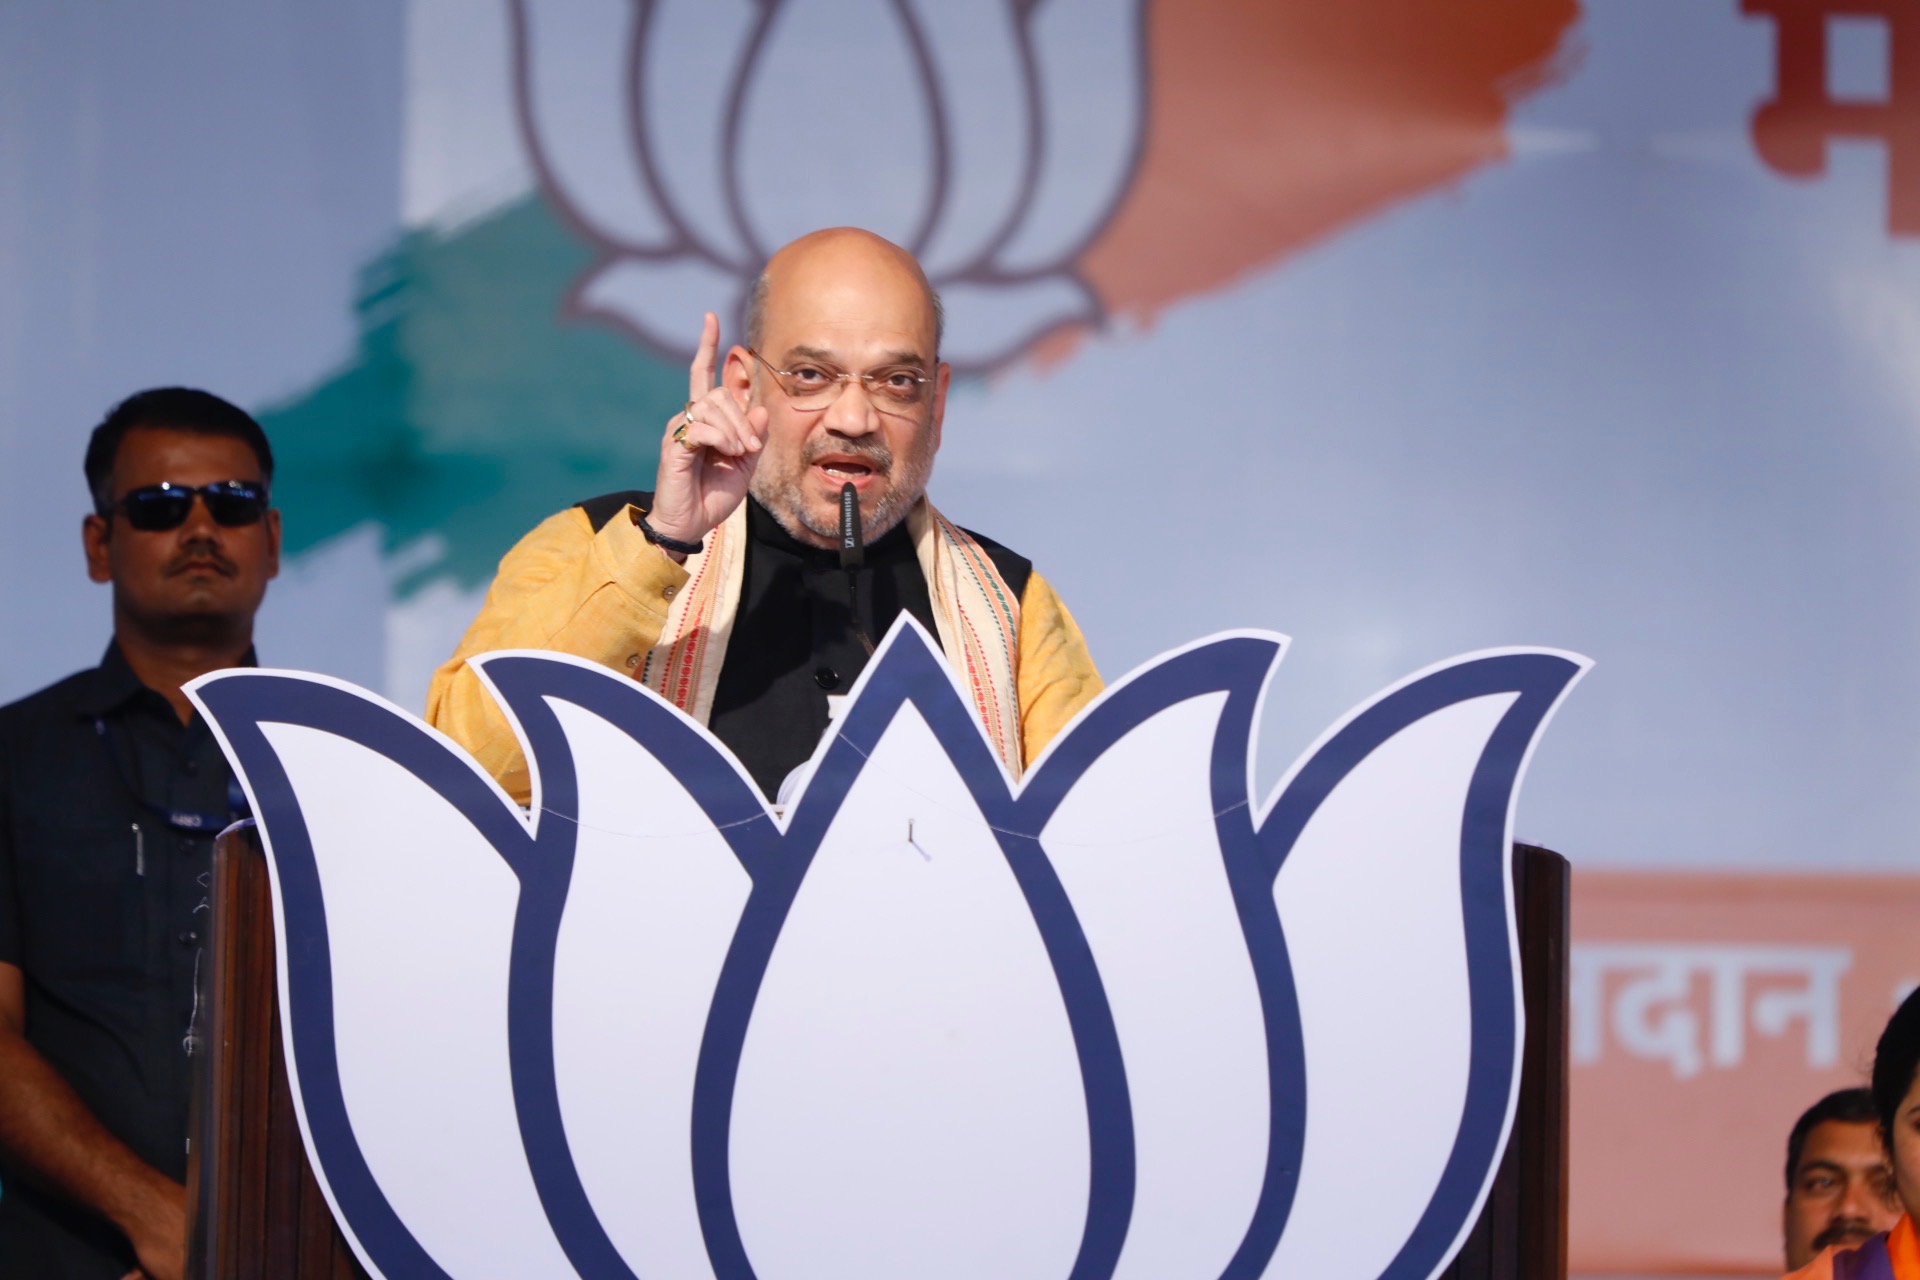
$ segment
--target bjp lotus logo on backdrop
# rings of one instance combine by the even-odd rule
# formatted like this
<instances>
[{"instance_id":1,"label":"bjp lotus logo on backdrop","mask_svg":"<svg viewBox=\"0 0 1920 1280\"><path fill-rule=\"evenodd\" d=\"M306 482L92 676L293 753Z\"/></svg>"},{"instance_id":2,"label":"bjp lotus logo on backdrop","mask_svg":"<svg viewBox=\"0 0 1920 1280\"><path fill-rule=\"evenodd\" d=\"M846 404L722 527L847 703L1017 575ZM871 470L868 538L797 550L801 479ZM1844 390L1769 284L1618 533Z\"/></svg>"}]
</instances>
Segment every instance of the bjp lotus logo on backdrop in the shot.
<instances>
[{"instance_id":1,"label":"bjp lotus logo on backdrop","mask_svg":"<svg viewBox=\"0 0 1920 1280\"><path fill-rule=\"evenodd\" d=\"M903 619L869 665L788 812L774 812L708 731L634 681L581 660L527 652L476 660L527 751L535 802L524 812L448 740L373 696L323 676L263 671L220 672L193 689L251 796L272 865L286 1053L312 1165L354 1249L376 1276L919 1280L1214 1280L1215 1276L1423 1280L1444 1268L1476 1219L1511 1125L1522 1032L1508 856L1512 801L1536 737L1586 662L1554 651L1498 650L1441 663L1382 693L1329 730L1262 804L1253 793L1249 747L1283 638L1230 632L1170 653L1108 689L1017 781L1007 776L934 642Z\"/></svg>"},{"instance_id":2,"label":"bjp lotus logo on backdrop","mask_svg":"<svg viewBox=\"0 0 1920 1280\"><path fill-rule=\"evenodd\" d=\"M1150 5L1144 0L994 0L965 4L879 0L643 1L513 0L516 98L526 147L549 200L600 256L572 293L571 308L623 327L651 350L678 359L690 354L700 312L715 306L737 324L750 279L773 248L810 229L841 224L867 226L919 256L948 309L946 354L961 370L996 367L1050 335L1097 327L1115 312L1145 318L1172 301L1225 283L1384 205L1452 180L1504 154L1508 100L1548 77L1547 61L1577 9L1573 0L1478 0L1441 6L1410 0L1327 6L1322 0L1238 0Z\"/></svg>"},{"instance_id":3,"label":"bjp lotus logo on backdrop","mask_svg":"<svg viewBox=\"0 0 1920 1280\"><path fill-rule=\"evenodd\" d=\"M1089 334L1147 325L1166 308L1244 279L1399 202L1442 188L1505 156L1511 103L1554 77L1576 0L968 0L496 0L514 30L505 59L484 39L461 45L473 78L521 128L517 154L539 178L538 188L478 215L453 205L448 225L410 233L368 267L359 301L360 341L343 367L264 418L284 459L289 551L299 553L370 521L400 564L398 593L486 583L513 537L581 494L622 487L653 473L655 433L633 428L678 406L700 312L713 307L736 338L740 298L765 249L815 225L868 224L921 254L952 312L946 353L965 370L1072 352ZM396 670L427 669L444 654L438 644ZM1222 333L1223 352L1247 335Z\"/></svg>"},{"instance_id":4,"label":"bjp lotus logo on backdrop","mask_svg":"<svg viewBox=\"0 0 1920 1280\"><path fill-rule=\"evenodd\" d=\"M961 368L993 365L1053 329L1099 319L1100 304L1077 272L1077 258L1107 222L1134 172L1143 120L1141 0L895 4L784 0L756 4L656 3L583 6L568 0L517 0L517 88L526 141L550 198L604 256L575 293L575 306L623 325L656 351L690 354L700 312L715 305L738 321L749 284L772 249L809 230L838 223L864 226L914 250L946 304L948 358Z\"/></svg>"}]
</instances>

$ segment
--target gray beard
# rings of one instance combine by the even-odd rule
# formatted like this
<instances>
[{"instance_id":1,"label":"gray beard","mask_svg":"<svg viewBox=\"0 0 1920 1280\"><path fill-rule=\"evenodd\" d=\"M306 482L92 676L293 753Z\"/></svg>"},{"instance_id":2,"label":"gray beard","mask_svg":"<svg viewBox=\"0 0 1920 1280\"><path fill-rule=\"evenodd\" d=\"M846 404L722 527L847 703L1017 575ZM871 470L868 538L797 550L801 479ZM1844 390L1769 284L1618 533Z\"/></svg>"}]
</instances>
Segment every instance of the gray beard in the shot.
<instances>
[{"instance_id":1,"label":"gray beard","mask_svg":"<svg viewBox=\"0 0 1920 1280\"><path fill-rule=\"evenodd\" d=\"M750 486L750 492L790 535L801 542L813 542L815 538L837 546L839 535L837 516L823 523L808 508L801 493L799 477L776 481L764 471L758 471ZM930 476L931 458L922 465L909 464L900 484L890 489L879 499L871 513L862 512L862 539L870 544L896 527L924 494Z\"/></svg>"}]
</instances>

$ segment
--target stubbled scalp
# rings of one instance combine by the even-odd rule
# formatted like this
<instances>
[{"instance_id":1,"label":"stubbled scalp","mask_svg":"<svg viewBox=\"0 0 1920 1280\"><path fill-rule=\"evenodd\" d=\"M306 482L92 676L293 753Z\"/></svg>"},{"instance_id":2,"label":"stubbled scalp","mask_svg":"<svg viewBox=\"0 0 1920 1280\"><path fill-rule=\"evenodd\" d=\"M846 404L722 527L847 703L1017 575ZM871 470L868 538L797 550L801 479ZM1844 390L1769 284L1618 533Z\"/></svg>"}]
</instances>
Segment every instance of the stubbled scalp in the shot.
<instances>
[{"instance_id":1,"label":"stubbled scalp","mask_svg":"<svg viewBox=\"0 0 1920 1280\"><path fill-rule=\"evenodd\" d=\"M868 278L905 275L923 296L931 320L932 348L924 354L929 364L936 360L945 325L942 304L918 261L907 250L863 228L837 227L810 232L775 251L751 288L745 317L745 333L748 344L759 349L764 343L766 314L770 298L783 287L801 287L819 273L832 277Z\"/></svg>"}]
</instances>

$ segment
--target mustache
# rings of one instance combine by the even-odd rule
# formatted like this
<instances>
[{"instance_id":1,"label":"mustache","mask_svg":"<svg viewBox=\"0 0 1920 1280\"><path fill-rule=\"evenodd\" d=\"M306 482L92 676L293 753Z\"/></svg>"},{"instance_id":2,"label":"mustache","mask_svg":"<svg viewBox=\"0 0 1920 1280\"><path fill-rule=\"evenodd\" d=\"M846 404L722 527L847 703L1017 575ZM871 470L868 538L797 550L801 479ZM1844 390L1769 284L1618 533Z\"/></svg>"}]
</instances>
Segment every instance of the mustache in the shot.
<instances>
[{"instance_id":1,"label":"mustache","mask_svg":"<svg viewBox=\"0 0 1920 1280\"><path fill-rule=\"evenodd\" d=\"M195 541L184 545L167 563L163 571L166 576L172 576L182 572L195 562L211 563L217 571L229 577L238 573L237 564L221 552L217 545L207 541Z\"/></svg>"},{"instance_id":2,"label":"mustache","mask_svg":"<svg viewBox=\"0 0 1920 1280\"><path fill-rule=\"evenodd\" d=\"M811 465L825 457L856 458L869 463L878 471L891 471L895 459L891 450L884 442L862 439L816 439L809 442L802 453L802 465Z\"/></svg>"},{"instance_id":3,"label":"mustache","mask_svg":"<svg viewBox=\"0 0 1920 1280\"><path fill-rule=\"evenodd\" d=\"M1815 1250L1821 1250L1831 1245L1863 1242L1877 1233L1865 1220L1856 1218L1834 1220L1813 1238L1812 1245Z\"/></svg>"}]
</instances>

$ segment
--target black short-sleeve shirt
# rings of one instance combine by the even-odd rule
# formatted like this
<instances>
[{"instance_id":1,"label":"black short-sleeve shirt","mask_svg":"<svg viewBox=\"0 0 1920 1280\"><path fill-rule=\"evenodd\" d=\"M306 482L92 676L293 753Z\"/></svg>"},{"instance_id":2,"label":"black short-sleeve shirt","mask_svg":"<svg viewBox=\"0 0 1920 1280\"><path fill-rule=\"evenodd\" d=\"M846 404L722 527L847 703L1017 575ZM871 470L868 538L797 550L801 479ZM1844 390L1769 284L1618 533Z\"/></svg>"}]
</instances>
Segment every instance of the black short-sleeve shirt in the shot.
<instances>
[{"instance_id":1,"label":"black short-sleeve shirt","mask_svg":"<svg viewBox=\"0 0 1920 1280\"><path fill-rule=\"evenodd\" d=\"M185 1178L191 1065L186 1039L194 1016L195 976L205 924L213 838L234 814L231 772L210 731L198 716L183 726L165 697L142 684L114 645L99 664L0 710L0 960L24 971L26 1036L101 1122L144 1160L175 1180ZM117 1231L10 1178L0 1195L0 1273L10 1277L120 1277L135 1263Z\"/></svg>"}]
</instances>

